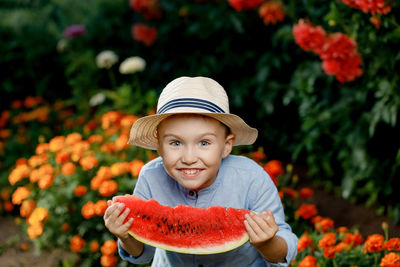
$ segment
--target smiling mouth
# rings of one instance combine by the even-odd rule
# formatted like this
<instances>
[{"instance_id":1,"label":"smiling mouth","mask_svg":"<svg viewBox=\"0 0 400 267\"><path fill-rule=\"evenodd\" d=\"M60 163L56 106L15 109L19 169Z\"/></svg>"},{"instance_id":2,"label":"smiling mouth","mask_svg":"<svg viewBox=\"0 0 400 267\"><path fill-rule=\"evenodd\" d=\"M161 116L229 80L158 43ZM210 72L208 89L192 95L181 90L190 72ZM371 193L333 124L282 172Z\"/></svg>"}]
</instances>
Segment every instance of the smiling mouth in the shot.
<instances>
[{"instance_id":1,"label":"smiling mouth","mask_svg":"<svg viewBox=\"0 0 400 267\"><path fill-rule=\"evenodd\" d=\"M184 173L185 175L189 175L190 176L198 174L200 171L200 169L181 169L180 171Z\"/></svg>"}]
</instances>

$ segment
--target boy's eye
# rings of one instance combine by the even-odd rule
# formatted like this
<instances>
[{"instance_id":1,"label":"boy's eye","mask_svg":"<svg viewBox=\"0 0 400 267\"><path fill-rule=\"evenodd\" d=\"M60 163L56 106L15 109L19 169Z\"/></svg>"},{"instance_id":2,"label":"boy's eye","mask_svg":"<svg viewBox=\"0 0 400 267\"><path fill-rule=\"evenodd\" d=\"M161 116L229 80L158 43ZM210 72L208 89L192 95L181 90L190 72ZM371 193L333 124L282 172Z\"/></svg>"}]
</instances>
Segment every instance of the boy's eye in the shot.
<instances>
[{"instance_id":1,"label":"boy's eye","mask_svg":"<svg viewBox=\"0 0 400 267\"><path fill-rule=\"evenodd\" d=\"M178 141L173 141L169 143L173 146L179 146L180 144L180 142Z\"/></svg>"},{"instance_id":2,"label":"boy's eye","mask_svg":"<svg viewBox=\"0 0 400 267\"><path fill-rule=\"evenodd\" d=\"M208 141L204 141L204 140L200 142L201 147L202 146L206 146L210 144Z\"/></svg>"}]
</instances>

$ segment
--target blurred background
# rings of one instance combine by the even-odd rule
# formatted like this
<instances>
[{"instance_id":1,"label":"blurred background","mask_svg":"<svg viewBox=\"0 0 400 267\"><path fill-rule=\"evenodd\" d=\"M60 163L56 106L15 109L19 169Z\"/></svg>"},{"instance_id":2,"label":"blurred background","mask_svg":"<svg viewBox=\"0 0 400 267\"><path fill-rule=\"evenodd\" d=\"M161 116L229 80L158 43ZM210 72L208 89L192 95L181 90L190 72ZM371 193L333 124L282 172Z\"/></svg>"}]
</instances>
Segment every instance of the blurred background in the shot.
<instances>
[{"instance_id":1,"label":"blurred background","mask_svg":"<svg viewBox=\"0 0 400 267\"><path fill-rule=\"evenodd\" d=\"M159 93L168 82L179 76L208 76L218 81L226 90L230 99L231 111L259 130L259 138L254 145L238 149L235 153L244 153L263 161L279 160L290 174L299 167L300 175L323 189L351 202L372 208L379 215L385 215L396 225L400 220L400 124L399 118L400 98L399 78L400 62L400 13L398 1L244 0L78 0L1 0L0 5L0 104L1 108L0 129L0 188L2 192L2 212L17 213L23 199L34 199L36 208L40 204L50 210L52 201L57 205L50 188L60 173L60 183L69 184L66 173L61 175L61 166L68 161L78 163L84 156L96 156L99 161L92 170L83 163L76 164L87 177L83 182L82 173L77 174L65 193L73 204L77 201L73 190L84 183L89 191L81 200L79 209L90 200L105 199L114 194L131 191L134 187L132 167L126 183L122 178L118 180L118 190L98 196L89 183L100 167L125 160L139 159L144 162L155 156L148 152L117 145L129 125L138 117L153 113ZM61 150L57 149L55 137L68 135L80 133L79 141L99 133L115 143L113 148L98 145L97 152L77 154L74 160L69 150L67 161L56 157ZM55 170L49 186L38 187L29 173L43 164L29 162L33 155L41 155L43 151L50 154L46 160ZM12 204L11 197L19 187L27 187L31 194ZM81 226L80 236L87 234L89 226ZM19 166L27 166L28 171L13 172ZM59 246L72 236L71 232L58 242ZM60 214L72 208L67 206Z\"/></svg>"}]
</instances>

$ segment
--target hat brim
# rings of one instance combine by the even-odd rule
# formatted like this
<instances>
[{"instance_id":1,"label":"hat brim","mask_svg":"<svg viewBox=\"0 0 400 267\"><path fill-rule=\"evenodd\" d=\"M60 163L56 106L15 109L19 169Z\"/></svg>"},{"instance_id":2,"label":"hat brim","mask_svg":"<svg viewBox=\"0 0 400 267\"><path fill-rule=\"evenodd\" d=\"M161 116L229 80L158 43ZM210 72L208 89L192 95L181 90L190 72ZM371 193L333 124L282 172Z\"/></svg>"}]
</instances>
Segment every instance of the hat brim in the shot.
<instances>
[{"instance_id":1,"label":"hat brim","mask_svg":"<svg viewBox=\"0 0 400 267\"><path fill-rule=\"evenodd\" d=\"M139 119L135 121L131 128L128 144L137 146L153 150L157 150L158 144L157 134L156 134L159 123L167 117L178 114L183 114L178 112L179 113L167 113L150 115ZM210 113L188 112L184 112L187 114L196 114L211 117L218 120L230 128L231 132L235 135L235 140L234 145L250 145L254 143L258 135L257 129L251 127L244 122L239 116L228 113Z\"/></svg>"}]
</instances>

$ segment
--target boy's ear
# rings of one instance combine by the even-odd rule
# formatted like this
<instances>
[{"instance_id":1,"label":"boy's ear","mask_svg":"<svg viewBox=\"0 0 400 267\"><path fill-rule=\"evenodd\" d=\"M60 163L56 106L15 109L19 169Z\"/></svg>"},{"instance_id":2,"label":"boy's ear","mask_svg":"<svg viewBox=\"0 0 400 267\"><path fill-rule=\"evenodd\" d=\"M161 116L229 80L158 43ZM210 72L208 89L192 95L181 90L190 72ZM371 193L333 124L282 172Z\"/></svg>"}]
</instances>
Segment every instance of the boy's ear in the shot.
<instances>
[{"instance_id":1,"label":"boy's ear","mask_svg":"<svg viewBox=\"0 0 400 267\"><path fill-rule=\"evenodd\" d=\"M222 158L224 158L228 156L231 152L233 148L233 145L235 140L235 136L234 134L230 134L226 137L225 142L225 144L223 153Z\"/></svg>"}]
</instances>

